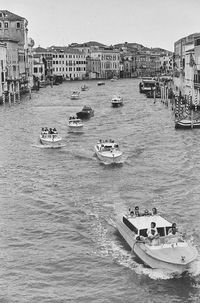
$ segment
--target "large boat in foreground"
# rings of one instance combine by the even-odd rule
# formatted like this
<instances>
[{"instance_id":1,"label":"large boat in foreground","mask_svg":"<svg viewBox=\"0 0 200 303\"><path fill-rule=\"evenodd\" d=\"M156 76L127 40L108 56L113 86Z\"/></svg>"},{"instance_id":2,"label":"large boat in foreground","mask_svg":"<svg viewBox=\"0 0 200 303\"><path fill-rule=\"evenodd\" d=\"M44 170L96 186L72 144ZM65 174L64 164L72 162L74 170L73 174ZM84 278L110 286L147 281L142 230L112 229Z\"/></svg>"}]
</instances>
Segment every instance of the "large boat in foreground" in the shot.
<instances>
[{"instance_id":1,"label":"large boat in foreground","mask_svg":"<svg viewBox=\"0 0 200 303\"><path fill-rule=\"evenodd\" d=\"M52 147L60 147L62 142L62 137L58 135L58 133L56 129L54 128L42 128L42 130L40 136L40 142L44 145L46 145Z\"/></svg>"},{"instance_id":2,"label":"large boat in foreground","mask_svg":"<svg viewBox=\"0 0 200 303\"><path fill-rule=\"evenodd\" d=\"M123 154L119 147L118 143L117 143L113 140L100 140L95 146L95 153L96 155L102 162L110 164L115 163L121 163Z\"/></svg>"},{"instance_id":3,"label":"large boat in foreground","mask_svg":"<svg viewBox=\"0 0 200 303\"><path fill-rule=\"evenodd\" d=\"M94 116L94 111L90 106L86 106L86 104L81 111L76 113L77 117L77 118L82 119L89 119L89 118Z\"/></svg>"},{"instance_id":4,"label":"large boat in foreground","mask_svg":"<svg viewBox=\"0 0 200 303\"><path fill-rule=\"evenodd\" d=\"M119 107L123 105L123 98L119 95L114 95L111 100L111 103L113 107Z\"/></svg>"},{"instance_id":5,"label":"large boat in foreground","mask_svg":"<svg viewBox=\"0 0 200 303\"><path fill-rule=\"evenodd\" d=\"M116 226L119 232L128 244L132 250L145 264L154 269L166 270L172 274L181 274L184 272L190 271L192 265L197 258L198 254L197 249L190 240L186 240L178 231L175 235L168 233L172 226L170 222L158 214L154 215L147 214L142 216L134 215L133 211L127 214L123 214L119 216L116 222ZM151 222L155 222L159 236L151 241L147 235L147 232L151 226Z\"/></svg>"}]
</instances>

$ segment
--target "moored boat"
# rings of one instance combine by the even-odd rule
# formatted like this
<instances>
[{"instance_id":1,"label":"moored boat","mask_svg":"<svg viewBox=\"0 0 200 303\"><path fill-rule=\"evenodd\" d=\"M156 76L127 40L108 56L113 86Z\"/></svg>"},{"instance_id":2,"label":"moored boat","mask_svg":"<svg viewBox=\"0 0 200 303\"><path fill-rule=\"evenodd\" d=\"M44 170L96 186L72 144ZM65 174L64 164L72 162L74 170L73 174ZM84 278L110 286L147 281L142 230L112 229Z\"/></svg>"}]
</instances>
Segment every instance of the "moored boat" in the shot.
<instances>
[{"instance_id":1,"label":"moored boat","mask_svg":"<svg viewBox=\"0 0 200 303\"><path fill-rule=\"evenodd\" d=\"M46 126L46 128L42 128L40 136L40 142L44 145L46 145L52 147L57 147L61 146L62 141L62 137L58 135L58 133L56 129L54 128L49 128L49 130Z\"/></svg>"},{"instance_id":2,"label":"moored boat","mask_svg":"<svg viewBox=\"0 0 200 303\"><path fill-rule=\"evenodd\" d=\"M69 119L68 123L69 131L72 132L82 132L83 128L83 121L80 119L76 117L72 116L70 116Z\"/></svg>"},{"instance_id":3,"label":"moored boat","mask_svg":"<svg viewBox=\"0 0 200 303\"><path fill-rule=\"evenodd\" d=\"M94 116L94 111L90 106L86 106L86 104L81 111L76 113L77 117L77 118L82 119L89 119L89 118Z\"/></svg>"},{"instance_id":4,"label":"moored boat","mask_svg":"<svg viewBox=\"0 0 200 303\"><path fill-rule=\"evenodd\" d=\"M168 271L171 274L182 274L183 272L190 271L194 263L198 256L198 252L192 241L188 240L180 233L176 229L173 234L172 229L173 225L168 220L157 214L147 212L138 216L139 212L130 211L128 214L123 214L119 215L116 221L116 226L119 232L133 251L145 264L154 269L159 269ZM154 237L150 237L149 231L155 230L153 226L157 228Z\"/></svg>"},{"instance_id":5,"label":"moored boat","mask_svg":"<svg viewBox=\"0 0 200 303\"><path fill-rule=\"evenodd\" d=\"M114 95L112 98L111 103L113 107L118 107L123 105L123 98L119 95Z\"/></svg>"},{"instance_id":6,"label":"moored boat","mask_svg":"<svg viewBox=\"0 0 200 303\"><path fill-rule=\"evenodd\" d=\"M187 129L200 128L200 120L194 120L186 118L184 119L176 120L175 123L175 128L183 129Z\"/></svg>"},{"instance_id":7,"label":"moored boat","mask_svg":"<svg viewBox=\"0 0 200 303\"><path fill-rule=\"evenodd\" d=\"M110 164L113 163L121 163L123 154L119 147L118 143L117 143L113 140L100 140L95 146L95 153L96 155L102 162Z\"/></svg>"},{"instance_id":8,"label":"moored boat","mask_svg":"<svg viewBox=\"0 0 200 303\"><path fill-rule=\"evenodd\" d=\"M79 99L80 96L80 92L76 91L73 91L71 95L71 100L75 100Z\"/></svg>"}]
</instances>

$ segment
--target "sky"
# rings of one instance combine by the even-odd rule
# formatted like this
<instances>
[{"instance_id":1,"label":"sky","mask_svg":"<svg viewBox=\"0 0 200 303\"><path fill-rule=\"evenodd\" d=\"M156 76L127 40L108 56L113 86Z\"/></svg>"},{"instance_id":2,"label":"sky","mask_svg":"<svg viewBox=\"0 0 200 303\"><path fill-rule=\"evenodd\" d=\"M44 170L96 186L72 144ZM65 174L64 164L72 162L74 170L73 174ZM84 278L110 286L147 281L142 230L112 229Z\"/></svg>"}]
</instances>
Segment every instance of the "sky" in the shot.
<instances>
[{"instance_id":1,"label":"sky","mask_svg":"<svg viewBox=\"0 0 200 303\"><path fill-rule=\"evenodd\" d=\"M0 9L9 11L27 19L28 21L29 36L35 41L35 46L47 47L53 45L65 46L72 43L81 43L91 41L96 41L108 45L113 45L119 43L129 42L141 44L148 47L160 47L172 51L174 50L174 42L184 37L193 33L200 32L200 20L199 16L200 10L200 0L0 0Z\"/></svg>"}]
</instances>

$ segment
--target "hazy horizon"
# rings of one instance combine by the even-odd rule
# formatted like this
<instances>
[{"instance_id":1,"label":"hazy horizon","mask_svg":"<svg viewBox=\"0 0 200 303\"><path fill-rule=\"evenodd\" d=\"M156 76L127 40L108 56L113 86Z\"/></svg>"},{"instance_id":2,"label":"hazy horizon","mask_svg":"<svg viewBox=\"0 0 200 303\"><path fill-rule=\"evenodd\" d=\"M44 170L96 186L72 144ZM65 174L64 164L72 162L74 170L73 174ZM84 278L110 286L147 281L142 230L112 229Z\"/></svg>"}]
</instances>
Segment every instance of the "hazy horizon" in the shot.
<instances>
[{"instance_id":1,"label":"hazy horizon","mask_svg":"<svg viewBox=\"0 0 200 303\"><path fill-rule=\"evenodd\" d=\"M173 51L174 42L186 36L200 31L200 25L198 19L198 13L200 10L200 0L168 0L164 1L160 0L126 0L122 1L118 0L101 0L101 2L94 0L87 0L83 1L79 0L74 1L70 0L60 0L56 1L50 0L1 0L1 9L10 11L28 20L29 35L35 42L35 46L47 47L53 45L59 45L63 46L73 43L83 43L89 41L95 41L107 45L112 45L125 42L141 44L146 47L153 48L157 47Z\"/></svg>"}]
</instances>

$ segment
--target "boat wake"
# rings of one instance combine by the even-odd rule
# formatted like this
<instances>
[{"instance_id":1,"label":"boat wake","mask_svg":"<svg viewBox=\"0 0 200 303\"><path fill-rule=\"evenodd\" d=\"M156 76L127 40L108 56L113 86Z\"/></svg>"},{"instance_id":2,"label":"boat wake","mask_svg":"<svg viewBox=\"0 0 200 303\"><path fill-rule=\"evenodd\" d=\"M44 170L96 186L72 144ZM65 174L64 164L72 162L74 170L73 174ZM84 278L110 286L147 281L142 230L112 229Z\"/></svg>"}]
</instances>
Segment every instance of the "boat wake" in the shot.
<instances>
[{"instance_id":1,"label":"boat wake","mask_svg":"<svg viewBox=\"0 0 200 303\"><path fill-rule=\"evenodd\" d=\"M53 146L38 144L33 144L35 145L31 145L34 147L44 149L56 149L61 148L66 146L67 145L63 144Z\"/></svg>"}]
</instances>

